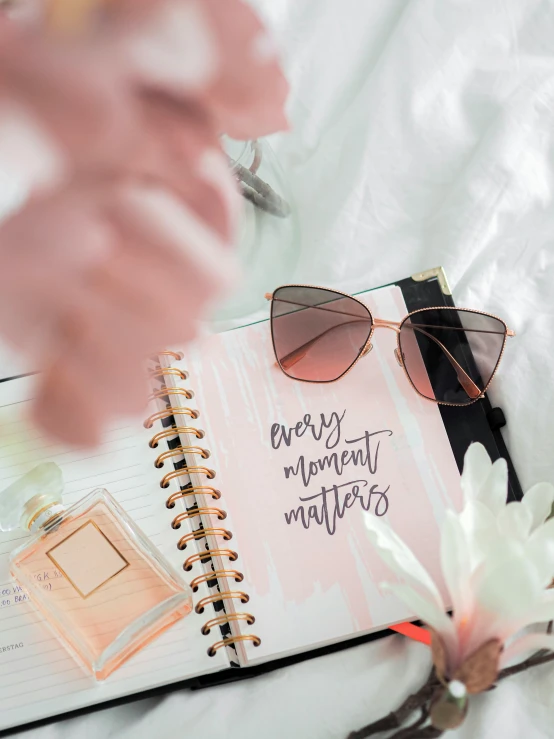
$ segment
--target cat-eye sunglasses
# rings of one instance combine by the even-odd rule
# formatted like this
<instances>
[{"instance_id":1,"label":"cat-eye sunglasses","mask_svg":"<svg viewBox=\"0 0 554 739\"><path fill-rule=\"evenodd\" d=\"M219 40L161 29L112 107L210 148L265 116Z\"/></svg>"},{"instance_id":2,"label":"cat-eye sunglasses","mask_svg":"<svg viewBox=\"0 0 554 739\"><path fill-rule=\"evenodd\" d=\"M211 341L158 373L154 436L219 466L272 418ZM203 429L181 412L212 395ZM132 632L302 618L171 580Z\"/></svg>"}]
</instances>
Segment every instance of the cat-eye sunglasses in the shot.
<instances>
[{"instance_id":1,"label":"cat-eye sunglasses","mask_svg":"<svg viewBox=\"0 0 554 739\"><path fill-rule=\"evenodd\" d=\"M376 327L395 330L397 337L396 358L418 395L440 404L458 406L470 405L483 397L497 371L508 337L516 335L499 317L477 310L440 306L419 309L408 314L400 322L374 318L369 309L361 300L339 291L320 287L300 285L284 285L265 297L271 302L271 332L276 359L282 371L290 378L308 382L334 382L346 374L372 347L371 341Z\"/></svg>"}]
</instances>

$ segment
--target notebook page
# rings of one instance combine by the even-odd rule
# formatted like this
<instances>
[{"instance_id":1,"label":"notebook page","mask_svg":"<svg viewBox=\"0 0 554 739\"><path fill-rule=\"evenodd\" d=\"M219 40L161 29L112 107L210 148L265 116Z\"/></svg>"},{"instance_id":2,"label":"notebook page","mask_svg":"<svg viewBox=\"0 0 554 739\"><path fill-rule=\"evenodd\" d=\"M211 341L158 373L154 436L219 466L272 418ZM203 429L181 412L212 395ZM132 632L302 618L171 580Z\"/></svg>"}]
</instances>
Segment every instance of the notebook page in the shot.
<instances>
[{"instance_id":1,"label":"notebook page","mask_svg":"<svg viewBox=\"0 0 554 739\"><path fill-rule=\"evenodd\" d=\"M0 534L0 728L5 728L227 667L230 663L222 650L212 658L207 656L207 640L199 631L207 615L190 614L137 654L101 684L97 684L83 672L52 634L29 602L26 595L9 575L8 553L28 537L20 530L8 533ZM170 511L164 505L168 491L160 488L160 470L154 467L153 460L161 449L153 450L147 445L153 431L118 423L109 429L102 444L96 449L70 450L42 437L25 419L32 391L33 377L0 383L0 488L4 488L40 461L55 461L62 468L66 485L63 502L71 505L97 486L107 488L175 567L179 572L184 554L176 548L176 534L170 524L176 510ZM46 588L55 571L38 573Z\"/></svg>"},{"instance_id":2,"label":"notebook page","mask_svg":"<svg viewBox=\"0 0 554 739\"><path fill-rule=\"evenodd\" d=\"M364 509L380 515L407 541L436 581L441 582L439 559L439 528L447 507L461 505L460 476L437 405L416 394L395 359L396 333L380 328L373 335L373 351L335 383L305 383L288 379L275 364L268 321L205 338L186 349L182 367L190 372L190 382L212 452L210 464L217 472L217 483L228 511L227 527L233 531L233 547L240 553L236 566L245 576L240 588L251 596L247 609L256 619L251 631L262 639L258 647L243 641L242 661L249 664L313 648L380 629L413 616L400 601L380 589L380 582L392 576L370 545L364 526ZM400 289L394 286L360 295L376 317L399 321L408 313Z\"/></svg>"}]
</instances>

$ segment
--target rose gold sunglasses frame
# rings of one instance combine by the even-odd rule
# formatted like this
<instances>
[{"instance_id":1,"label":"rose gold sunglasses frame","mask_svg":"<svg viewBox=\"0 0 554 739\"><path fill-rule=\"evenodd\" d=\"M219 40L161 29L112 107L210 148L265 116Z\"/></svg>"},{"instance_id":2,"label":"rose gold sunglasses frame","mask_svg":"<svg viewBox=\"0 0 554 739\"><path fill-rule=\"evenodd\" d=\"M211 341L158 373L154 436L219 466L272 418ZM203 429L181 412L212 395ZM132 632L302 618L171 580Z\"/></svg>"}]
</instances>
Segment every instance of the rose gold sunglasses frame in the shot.
<instances>
[{"instance_id":1,"label":"rose gold sunglasses frame","mask_svg":"<svg viewBox=\"0 0 554 739\"><path fill-rule=\"evenodd\" d=\"M297 381L314 383L329 383L336 382L350 372L360 359L369 353L373 348L371 342L375 328L387 328L396 332L397 346L395 353L396 360L403 370L412 387L419 396L436 404L455 407L463 407L473 404L484 397L496 374L505 350L506 342L508 337L513 337L517 334L508 327L504 320L494 314L479 310L449 306L431 306L418 309L409 313L400 322L375 318L366 304L358 298L342 291L315 285L299 284L288 284L279 286L273 293L265 293L265 299L271 302L278 290L285 288L307 288L318 289L344 296L355 301L367 311L372 323L369 335L364 345L354 361L342 374L332 380L316 381L291 377L282 366L275 348L275 342L273 332L273 316L271 322L271 330L273 347L278 366L286 376ZM493 372L485 387L476 398L471 398L465 403L452 403L425 396L418 390L405 367L400 342L400 333L403 325L410 317L428 310L436 310L438 309L462 311L491 317L501 322L505 329L502 347ZM455 359L450 355L450 361L457 363ZM465 371L458 365L465 376Z\"/></svg>"}]
</instances>

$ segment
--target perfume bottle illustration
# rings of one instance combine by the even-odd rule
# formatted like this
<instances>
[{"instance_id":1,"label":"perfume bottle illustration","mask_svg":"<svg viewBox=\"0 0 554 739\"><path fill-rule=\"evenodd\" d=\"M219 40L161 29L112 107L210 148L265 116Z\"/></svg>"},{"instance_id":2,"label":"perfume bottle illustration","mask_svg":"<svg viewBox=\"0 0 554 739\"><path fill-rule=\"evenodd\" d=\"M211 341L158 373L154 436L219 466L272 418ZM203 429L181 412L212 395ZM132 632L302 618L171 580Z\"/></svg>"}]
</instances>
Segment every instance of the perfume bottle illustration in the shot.
<instances>
[{"instance_id":1,"label":"perfume bottle illustration","mask_svg":"<svg viewBox=\"0 0 554 739\"><path fill-rule=\"evenodd\" d=\"M109 493L103 489L95 490L67 509L62 502L63 480L61 469L55 463L45 463L38 466L0 493L0 530L11 531L18 527L31 532L32 536L10 555L10 569L13 576L25 589L35 607L40 611L60 640L78 662L98 680L103 680L131 656L192 610L191 591L160 553ZM49 573L46 587L41 573Z\"/></svg>"}]
</instances>

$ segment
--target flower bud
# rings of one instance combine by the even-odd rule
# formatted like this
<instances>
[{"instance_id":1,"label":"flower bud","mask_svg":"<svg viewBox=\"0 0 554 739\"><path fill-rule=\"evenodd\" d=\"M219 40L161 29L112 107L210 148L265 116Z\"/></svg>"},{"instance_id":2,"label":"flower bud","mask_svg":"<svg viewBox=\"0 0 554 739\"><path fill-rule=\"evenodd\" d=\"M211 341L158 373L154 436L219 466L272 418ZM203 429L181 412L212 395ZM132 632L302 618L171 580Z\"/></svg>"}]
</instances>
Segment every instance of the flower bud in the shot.
<instances>
[{"instance_id":1,"label":"flower bud","mask_svg":"<svg viewBox=\"0 0 554 739\"><path fill-rule=\"evenodd\" d=\"M444 689L433 698L431 705L430 714L432 725L436 728L444 731L455 728L461 725L465 718L467 712L468 704L467 691L465 685L459 681L454 680Z\"/></svg>"}]
</instances>

